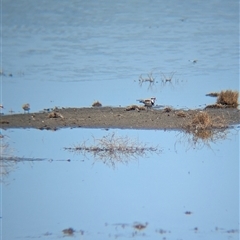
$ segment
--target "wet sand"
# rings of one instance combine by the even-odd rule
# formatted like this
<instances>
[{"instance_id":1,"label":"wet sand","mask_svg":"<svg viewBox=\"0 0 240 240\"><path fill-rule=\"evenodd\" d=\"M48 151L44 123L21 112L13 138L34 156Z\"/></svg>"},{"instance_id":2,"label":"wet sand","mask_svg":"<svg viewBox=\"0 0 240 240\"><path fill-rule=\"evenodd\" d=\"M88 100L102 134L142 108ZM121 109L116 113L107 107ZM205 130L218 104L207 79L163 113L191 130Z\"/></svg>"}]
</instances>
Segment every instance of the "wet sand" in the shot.
<instances>
[{"instance_id":1,"label":"wet sand","mask_svg":"<svg viewBox=\"0 0 240 240\"><path fill-rule=\"evenodd\" d=\"M168 112L165 110L158 110L154 109L146 110L134 110L126 111L126 108L102 107L96 108L90 107L92 108L68 108L58 109L50 113L29 113L6 115L1 116L0 121L0 126L2 129L19 128L30 128L52 130L56 130L62 128L103 128L107 129L109 128L132 129L181 129L185 127L187 123L189 123L193 115L200 111L207 111L213 119L217 117L224 119L226 125L240 124L240 120L239 116L240 111L237 109L232 109L228 108L224 109L211 109L203 110L199 109L195 110L172 110Z\"/></svg>"}]
</instances>

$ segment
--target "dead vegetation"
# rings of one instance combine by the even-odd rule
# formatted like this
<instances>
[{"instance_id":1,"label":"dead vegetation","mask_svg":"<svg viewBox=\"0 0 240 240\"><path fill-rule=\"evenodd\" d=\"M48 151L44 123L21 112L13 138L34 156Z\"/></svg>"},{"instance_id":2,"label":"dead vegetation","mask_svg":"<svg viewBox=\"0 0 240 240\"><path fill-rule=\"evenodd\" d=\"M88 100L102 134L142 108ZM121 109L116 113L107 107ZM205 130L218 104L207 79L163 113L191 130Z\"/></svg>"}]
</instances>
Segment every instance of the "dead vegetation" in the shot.
<instances>
[{"instance_id":1,"label":"dead vegetation","mask_svg":"<svg viewBox=\"0 0 240 240\"><path fill-rule=\"evenodd\" d=\"M57 112L54 111L48 114L48 118L62 118L62 119L65 117L61 116L63 115Z\"/></svg>"},{"instance_id":2,"label":"dead vegetation","mask_svg":"<svg viewBox=\"0 0 240 240\"><path fill-rule=\"evenodd\" d=\"M172 80L176 72L172 72L169 74L168 75L163 73L164 72L161 72L162 78L162 83L166 84L168 82L172 82Z\"/></svg>"},{"instance_id":3,"label":"dead vegetation","mask_svg":"<svg viewBox=\"0 0 240 240\"><path fill-rule=\"evenodd\" d=\"M145 77L143 77L143 74L140 75L138 80L140 88L141 86L142 88L143 83L148 83L149 85L148 84L148 89L152 89L156 82L156 81L155 77L154 77L152 72L151 72Z\"/></svg>"},{"instance_id":4,"label":"dead vegetation","mask_svg":"<svg viewBox=\"0 0 240 240\"><path fill-rule=\"evenodd\" d=\"M147 77L143 77L142 74L139 76L139 84L142 85L142 83L147 82L151 83L149 84L154 84L155 80L155 77L153 77L153 73L151 71L148 75L147 73Z\"/></svg>"},{"instance_id":5,"label":"dead vegetation","mask_svg":"<svg viewBox=\"0 0 240 240\"><path fill-rule=\"evenodd\" d=\"M15 160L13 153L13 149L10 148L8 143L4 140L5 136L4 135L0 135L1 136L0 145L0 176L1 180L0 182L2 182L5 177L9 175L10 172L14 170L16 166L15 163L14 158Z\"/></svg>"},{"instance_id":6,"label":"dead vegetation","mask_svg":"<svg viewBox=\"0 0 240 240\"><path fill-rule=\"evenodd\" d=\"M188 143L192 148L200 147L200 148L206 145L209 147L211 142L215 142L220 139L225 139L227 134L227 126L225 118L220 116L216 117L211 117L209 113L205 111L201 111L193 115L191 120L184 125L184 130L183 134L186 138L184 141Z\"/></svg>"},{"instance_id":7,"label":"dead vegetation","mask_svg":"<svg viewBox=\"0 0 240 240\"><path fill-rule=\"evenodd\" d=\"M219 93L210 93L206 95L209 96L213 96L217 97L217 100L215 104L212 104L205 107L208 108L237 108L239 104L238 101L239 93L238 91L226 90L227 91L222 91Z\"/></svg>"},{"instance_id":8,"label":"dead vegetation","mask_svg":"<svg viewBox=\"0 0 240 240\"><path fill-rule=\"evenodd\" d=\"M172 111L173 109L170 107L165 107L163 110L163 112L167 112L168 113Z\"/></svg>"},{"instance_id":9,"label":"dead vegetation","mask_svg":"<svg viewBox=\"0 0 240 240\"><path fill-rule=\"evenodd\" d=\"M238 103L238 99L239 95L238 91L226 90L227 91L222 91L220 92L218 97L217 100L217 104L225 105L226 106L232 108L237 108L239 104Z\"/></svg>"},{"instance_id":10,"label":"dead vegetation","mask_svg":"<svg viewBox=\"0 0 240 240\"><path fill-rule=\"evenodd\" d=\"M203 130L215 128L226 128L227 126L224 117L219 117L212 118L208 112L204 111L200 111L193 116L190 122L190 123L187 124L186 128L190 131Z\"/></svg>"},{"instance_id":11,"label":"dead vegetation","mask_svg":"<svg viewBox=\"0 0 240 240\"><path fill-rule=\"evenodd\" d=\"M123 137L121 136L117 136L113 133L105 136L99 139L95 139L93 136L94 144L92 145L86 145L86 140L79 144L73 147L67 147L63 149L67 150L83 154L83 155L90 154L96 159L102 160L104 164L113 167L115 167L117 163L128 163L132 159L136 159L137 157L141 157L146 156L147 152L154 153L161 153L158 147L150 147L146 144L142 143L137 140L130 139L128 136Z\"/></svg>"},{"instance_id":12,"label":"dead vegetation","mask_svg":"<svg viewBox=\"0 0 240 240\"><path fill-rule=\"evenodd\" d=\"M142 106L134 105L129 105L131 106L127 106L125 110L128 111L130 111L135 110L139 112L139 111L146 110L146 107Z\"/></svg>"},{"instance_id":13,"label":"dead vegetation","mask_svg":"<svg viewBox=\"0 0 240 240\"><path fill-rule=\"evenodd\" d=\"M101 102L97 101L95 101L94 103L93 101L92 107L102 107L102 106Z\"/></svg>"},{"instance_id":14,"label":"dead vegetation","mask_svg":"<svg viewBox=\"0 0 240 240\"><path fill-rule=\"evenodd\" d=\"M177 117L186 117L187 116L185 112L183 111L177 111L176 113Z\"/></svg>"}]
</instances>

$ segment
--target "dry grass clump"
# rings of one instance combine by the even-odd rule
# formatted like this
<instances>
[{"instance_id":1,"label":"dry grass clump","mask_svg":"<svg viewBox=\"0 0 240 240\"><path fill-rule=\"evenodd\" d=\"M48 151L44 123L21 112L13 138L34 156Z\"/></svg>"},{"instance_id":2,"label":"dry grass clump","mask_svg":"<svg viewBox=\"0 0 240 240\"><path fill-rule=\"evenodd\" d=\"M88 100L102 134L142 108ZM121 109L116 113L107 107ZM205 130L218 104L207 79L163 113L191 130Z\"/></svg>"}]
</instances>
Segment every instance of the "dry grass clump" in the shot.
<instances>
[{"instance_id":1,"label":"dry grass clump","mask_svg":"<svg viewBox=\"0 0 240 240\"><path fill-rule=\"evenodd\" d=\"M239 104L238 103L239 92L237 91L228 90L224 91L221 91L218 96L217 100L217 104L221 104L231 108L237 108Z\"/></svg>"},{"instance_id":2,"label":"dry grass clump","mask_svg":"<svg viewBox=\"0 0 240 240\"><path fill-rule=\"evenodd\" d=\"M183 112L183 111L180 111L176 112L177 117L186 117L187 116L186 113Z\"/></svg>"},{"instance_id":3,"label":"dry grass clump","mask_svg":"<svg viewBox=\"0 0 240 240\"><path fill-rule=\"evenodd\" d=\"M163 110L163 112L167 112L167 113L172 111L173 109L170 107L165 107Z\"/></svg>"},{"instance_id":4,"label":"dry grass clump","mask_svg":"<svg viewBox=\"0 0 240 240\"><path fill-rule=\"evenodd\" d=\"M239 104L238 101L239 93L238 91L226 90L227 91L222 91L219 93L215 92L207 94L205 95L208 96L217 97L217 100L215 104L207 105L206 108L237 108Z\"/></svg>"},{"instance_id":5,"label":"dry grass clump","mask_svg":"<svg viewBox=\"0 0 240 240\"><path fill-rule=\"evenodd\" d=\"M129 105L131 106L127 106L125 110L127 111L136 110L139 112L139 111L146 110L146 107L142 106L134 105Z\"/></svg>"},{"instance_id":6,"label":"dry grass clump","mask_svg":"<svg viewBox=\"0 0 240 240\"><path fill-rule=\"evenodd\" d=\"M212 118L208 112L204 111L200 111L193 116L190 122L186 125L186 129L190 131L201 130L203 130L215 128L225 128L227 127L225 118L223 117L216 117Z\"/></svg>"},{"instance_id":7,"label":"dry grass clump","mask_svg":"<svg viewBox=\"0 0 240 240\"><path fill-rule=\"evenodd\" d=\"M73 147L63 148L66 150L77 152L85 154L88 153L92 154L94 158L97 158L101 160L106 164L112 167L115 167L116 163L126 163L132 158L136 158L141 156L145 156L147 152L154 152L159 153L158 147L149 147L145 144L142 143L136 140L133 140L126 136L124 137L120 136L120 137L117 136L113 133L102 137L101 139L97 139L93 138L94 140L94 145L87 146L85 141L78 145Z\"/></svg>"},{"instance_id":8,"label":"dry grass clump","mask_svg":"<svg viewBox=\"0 0 240 240\"><path fill-rule=\"evenodd\" d=\"M55 112L52 112L48 114L48 118L64 118L60 113L53 111Z\"/></svg>"},{"instance_id":9,"label":"dry grass clump","mask_svg":"<svg viewBox=\"0 0 240 240\"><path fill-rule=\"evenodd\" d=\"M93 101L92 107L102 107L102 105L99 101L95 101L94 103Z\"/></svg>"},{"instance_id":10,"label":"dry grass clump","mask_svg":"<svg viewBox=\"0 0 240 240\"><path fill-rule=\"evenodd\" d=\"M193 116L189 123L186 124L185 129L184 135L186 135L188 144L194 148L196 148L196 146L200 146L201 147L206 145L209 146L211 142L214 142L220 139L225 139L227 134L225 130L226 130L227 127L226 122L224 117L211 117L209 113L204 111L200 111Z\"/></svg>"},{"instance_id":11,"label":"dry grass clump","mask_svg":"<svg viewBox=\"0 0 240 240\"><path fill-rule=\"evenodd\" d=\"M191 127L199 129L204 129L208 128L212 126L212 123L210 115L206 112L200 112L195 115L194 116L191 123Z\"/></svg>"}]
</instances>

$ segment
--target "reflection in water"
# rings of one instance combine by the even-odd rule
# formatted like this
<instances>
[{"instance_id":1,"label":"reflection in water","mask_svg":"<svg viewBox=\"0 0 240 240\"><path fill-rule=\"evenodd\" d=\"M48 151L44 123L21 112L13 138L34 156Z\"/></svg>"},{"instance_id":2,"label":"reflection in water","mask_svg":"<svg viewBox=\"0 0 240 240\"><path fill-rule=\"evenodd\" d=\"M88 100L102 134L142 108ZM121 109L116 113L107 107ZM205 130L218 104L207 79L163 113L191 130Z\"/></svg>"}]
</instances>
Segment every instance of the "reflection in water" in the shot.
<instances>
[{"instance_id":1,"label":"reflection in water","mask_svg":"<svg viewBox=\"0 0 240 240\"><path fill-rule=\"evenodd\" d=\"M34 157L30 158L26 157L20 157L15 155L14 150L14 149L9 146L9 143L7 143L5 138L8 137L4 135L0 135L0 140L1 138L0 145L0 182L4 182L4 181L9 175L9 174L17 168L17 163L22 162L28 162L45 161L52 162L53 160L54 159L48 158L40 158ZM67 160L62 159L54 160L54 161L70 161L70 159L65 159Z\"/></svg>"},{"instance_id":2,"label":"reflection in water","mask_svg":"<svg viewBox=\"0 0 240 240\"><path fill-rule=\"evenodd\" d=\"M72 236L74 233L76 231L72 228L68 228L61 231L66 235Z\"/></svg>"},{"instance_id":3,"label":"reflection in water","mask_svg":"<svg viewBox=\"0 0 240 240\"><path fill-rule=\"evenodd\" d=\"M13 153L13 149L10 148L8 143L5 141L5 137L7 136L1 135L0 150L0 172L1 182L3 182L3 178L7 177L11 171L13 171L15 168L15 159Z\"/></svg>"},{"instance_id":4,"label":"reflection in water","mask_svg":"<svg viewBox=\"0 0 240 240\"><path fill-rule=\"evenodd\" d=\"M191 117L193 118L186 124L184 132L180 133L181 134L179 139L180 140L175 143L175 147L177 142L186 143L187 143L188 147L189 150L191 148L196 149L201 149L205 146L210 147L211 143L216 143L217 141L226 139L227 134L228 134L226 122L224 118L225 117L216 117L214 118L210 116L207 112L201 111L198 113Z\"/></svg>"},{"instance_id":5,"label":"reflection in water","mask_svg":"<svg viewBox=\"0 0 240 240\"><path fill-rule=\"evenodd\" d=\"M137 140L131 139L127 136L124 137L120 136L116 136L114 132L103 137L100 139L95 139L93 136L94 144L91 146L86 145L86 140L76 146L72 147L65 147L65 150L81 153L85 155L87 153L92 154L94 158L103 161L103 163L111 167L115 167L116 163L128 163L131 159L135 159L140 156L146 156L147 152L153 152L159 154L160 152L158 146L154 147L150 146L150 147L146 144L142 143Z\"/></svg>"},{"instance_id":6,"label":"reflection in water","mask_svg":"<svg viewBox=\"0 0 240 240\"><path fill-rule=\"evenodd\" d=\"M160 88L170 86L173 88L177 85L181 83L187 82L181 78L181 74L177 74L177 71L173 71L168 73L165 73L161 71L157 71L153 70L150 73L146 74L141 74L138 79L139 85L141 88L143 85L143 83L148 83L148 90L156 90ZM158 83L160 83L160 86L158 86Z\"/></svg>"},{"instance_id":7,"label":"reflection in water","mask_svg":"<svg viewBox=\"0 0 240 240\"><path fill-rule=\"evenodd\" d=\"M139 223L134 223L133 228L137 229L138 230L142 230L146 228L148 224L147 221L145 224Z\"/></svg>"},{"instance_id":8,"label":"reflection in water","mask_svg":"<svg viewBox=\"0 0 240 240\"><path fill-rule=\"evenodd\" d=\"M220 140L224 140L226 139L229 132L225 129L204 129L206 130L200 129L201 130L191 131L187 131L181 132L177 135L178 137L178 139L175 144L175 150L176 148L177 143L180 143L187 146L187 150L192 149L202 149L205 147L211 148L211 144L214 143L218 142Z\"/></svg>"}]
</instances>

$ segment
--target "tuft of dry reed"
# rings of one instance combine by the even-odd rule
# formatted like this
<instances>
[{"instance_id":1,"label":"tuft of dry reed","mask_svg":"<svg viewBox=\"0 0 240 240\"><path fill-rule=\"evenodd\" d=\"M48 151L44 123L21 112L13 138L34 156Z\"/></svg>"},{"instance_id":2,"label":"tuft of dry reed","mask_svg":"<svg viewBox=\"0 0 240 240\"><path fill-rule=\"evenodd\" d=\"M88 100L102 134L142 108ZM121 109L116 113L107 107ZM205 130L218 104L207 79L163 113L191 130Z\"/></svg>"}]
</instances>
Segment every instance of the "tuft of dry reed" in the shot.
<instances>
[{"instance_id":1,"label":"tuft of dry reed","mask_svg":"<svg viewBox=\"0 0 240 240\"><path fill-rule=\"evenodd\" d=\"M238 103L239 92L237 91L228 90L224 91L221 91L218 96L217 100L217 104L221 104L231 108L237 108L239 104Z\"/></svg>"},{"instance_id":2,"label":"tuft of dry reed","mask_svg":"<svg viewBox=\"0 0 240 240\"><path fill-rule=\"evenodd\" d=\"M220 139L225 139L227 134L225 130L227 129L226 121L224 117L211 117L209 113L206 111L201 111L193 115L192 119L186 124L184 128L185 130L184 134L187 136L187 141L189 145L190 146L194 148L198 147L202 147L206 145L209 146L211 142L214 142Z\"/></svg>"},{"instance_id":3,"label":"tuft of dry reed","mask_svg":"<svg viewBox=\"0 0 240 240\"><path fill-rule=\"evenodd\" d=\"M206 112L200 112L193 116L193 118L191 124L192 127L199 129L204 129L208 128L212 126L212 123L210 115Z\"/></svg>"}]
</instances>

